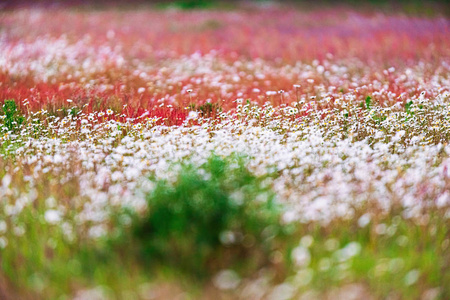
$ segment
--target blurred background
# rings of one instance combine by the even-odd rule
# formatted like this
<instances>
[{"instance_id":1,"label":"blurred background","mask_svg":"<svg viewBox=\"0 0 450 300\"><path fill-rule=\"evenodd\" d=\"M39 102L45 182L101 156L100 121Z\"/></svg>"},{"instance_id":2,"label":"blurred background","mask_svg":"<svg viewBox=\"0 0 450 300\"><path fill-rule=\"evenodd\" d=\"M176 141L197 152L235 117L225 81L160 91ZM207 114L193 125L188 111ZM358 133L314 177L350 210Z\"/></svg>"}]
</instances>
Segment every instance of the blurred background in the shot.
<instances>
[{"instance_id":1,"label":"blurred background","mask_svg":"<svg viewBox=\"0 0 450 300\"><path fill-rule=\"evenodd\" d=\"M174 1L162 0L98 0L94 1L86 0L5 0L0 2L0 9L14 8L20 6L86 6L93 7L116 6L120 7L138 5L153 6L157 8L199 9L205 9L218 8L227 9L242 5L262 5L266 6L275 5L297 5L305 7L345 5L356 7L368 7L382 9L392 9L403 10L407 12L428 14L440 12L449 15L450 5L450 0L429 0L425 1L421 0L317 0L313 1L309 0L211 0L178 0Z\"/></svg>"}]
</instances>

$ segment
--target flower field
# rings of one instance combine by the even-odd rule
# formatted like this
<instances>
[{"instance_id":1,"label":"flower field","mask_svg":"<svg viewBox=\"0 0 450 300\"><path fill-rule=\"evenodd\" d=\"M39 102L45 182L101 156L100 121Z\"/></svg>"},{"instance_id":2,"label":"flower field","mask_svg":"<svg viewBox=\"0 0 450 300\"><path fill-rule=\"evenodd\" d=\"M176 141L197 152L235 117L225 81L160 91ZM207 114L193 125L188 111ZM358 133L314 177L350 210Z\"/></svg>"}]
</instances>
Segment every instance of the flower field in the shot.
<instances>
[{"instance_id":1,"label":"flower field","mask_svg":"<svg viewBox=\"0 0 450 300\"><path fill-rule=\"evenodd\" d=\"M283 6L247 5L230 10L132 9L55 7L47 9L21 7L0 12L0 299L424 299L449 299L450 288L450 20L439 15L429 18L399 13L384 14L337 7L307 10Z\"/></svg>"}]
</instances>

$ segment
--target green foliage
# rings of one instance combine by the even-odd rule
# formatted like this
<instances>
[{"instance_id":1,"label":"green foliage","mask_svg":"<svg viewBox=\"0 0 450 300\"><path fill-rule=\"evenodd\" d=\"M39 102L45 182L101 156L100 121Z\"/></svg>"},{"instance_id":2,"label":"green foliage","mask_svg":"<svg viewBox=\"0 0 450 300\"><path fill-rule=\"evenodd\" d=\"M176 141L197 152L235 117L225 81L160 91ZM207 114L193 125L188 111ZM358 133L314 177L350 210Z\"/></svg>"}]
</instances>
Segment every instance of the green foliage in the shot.
<instances>
[{"instance_id":1,"label":"green foliage","mask_svg":"<svg viewBox=\"0 0 450 300\"><path fill-rule=\"evenodd\" d=\"M444 214L437 212L430 213L428 223L420 225L416 221L403 218L400 211L393 211L387 215L372 215L368 224L363 226L359 225L358 218L368 211L362 207L357 209L357 217L351 220L338 219L323 227L310 224L300 227L299 236L312 236L314 242L308 248L311 258L308 268L314 271L312 279L305 291L312 289L326 291L344 285L350 281L364 283L367 287L374 299L385 299L394 291L399 299L413 299L423 291L436 287L443 287L435 291L440 293L434 299L447 299L450 291L446 286L450 276L445 272L450 266L448 250L440 249L443 243L448 244L449 230L445 223ZM420 275L414 283L407 283L408 274L416 273ZM356 250L352 256L341 256L349 249L348 245L353 245ZM380 228L386 228L386 232L380 233Z\"/></svg>"},{"instance_id":2,"label":"green foliage","mask_svg":"<svg viewBox=\"0 0 450 300\"><path fill-rule=\"evenodd\" d=\"M25 118L17 108L17 106L14 100L10 99L11 100L5 100L4 104L2 107L2 109L4 113L3 120L4 126L6 126L10 132L11 131L16 132L19 128L24 122Z\"/></svg>"},{"instance_id":3,"label":"green foliage","mask_svg":"<svg viewBox=\"0 0 450 300\"><path fill-rule=\"evenodd\" d=\"M208 9L217 6L218 3L222 4L222 1L210 0L178 0L176 1L161 1L155 6L164 9L164 8L175 7L183 10L200 9Z\"/></svg>"},{"instance_id":4,"label":"green foliage","mask_svg":"<svg viewBox=\"0 0 450 300\"><path fill-rule=\"evenodd\" d=\"M410 101L405 104L405 109L408 114L413 114L411 110L411 107L413 103L413 101Z\"/></svg>"},{"instance_id":5,"label":"green foliage","mask_svg":"<svg viewBox=\"0 0 450 300\"><path fill-rule=\"evenodd\" d=\"M69 115L73 116L71 117L76 117L81 111L80 109L76 107L68 108L63 107L62 109L63 113L64 116Z\"/></svg>"},{"instance_id":6,"label":"green foliage","mask_svg":"<svg viewBox=\"0 0 450 300\"><path fill-rule=\"evenodd\" d=\"M367 96L365 100L366 109L369 110L371 105L371 100L373 99L369 96Z\"/></svg>"},{"instance_id":7,"label":"green foliage","mask_svg":"<svg viewBox=\"0 0 450 300\"><path fill-rule=\"evenodd\" d=\"M140 253L146 262L169 265L201 277L220 268L233 265L243 260L242 256L250 258L245 264L259 265L262 261L254 261L261 257L266 258L274 237L280 233L279 217L280 209L274 202L274 195L268 187L262 187L261 178L254 177L245 167L241 158L235 157L223 159L214 155L199 169L189 165L183 165L175 183L170 183L164 180L158 181L154 190L147 198L149 208L148 213L133 225L133 235L140 245Z\"/></svg>"},{"instance_id":8,"label":"green foliage","mask_svg":"<svg viewBox=\"0 0 450 300\"><path fill-rule=\"evenodd\" d=\"M217 103L213 103L207 102L205 104L197 106L195 103L190 103L187 107L189 110L198 111L202 117L207 118L213 117L215 116L217 112L221 112L222 108Z\"/></svg>"},{"instance_id":9,"label":"green foliage","mask_svg":"<svg viewBox=\"0 0 450 300\"><path fill-rule=\"evenodd\" d=\"M198 110L202 113L200 114L204 117L213 117L216 112L221 111L221 109L219 105L215 103L212 103L208 102L203 105L199 106Z\"/></svg>"},{"instance_id":10,"label":"green foliage","mask_svg":"<svg viewBox=\"0 0 450 300\"><path fill-rule=\"evenodd\" d=\"M388 118L384 115L376 116L378 115L373 115L372 118L376 123L377 124L382 124L380 123L384 121Z\"/></svg>"},{"instance_id":11,"label":"green foliage","mask_svg":"<svg viewBox=\"0 0 450 300\"><path fill-rule=\"evenodd\" d=\"M175 4L176 6L182 9L201 9L208 8L212 6L213 6L215 1L211 0L178 0L180 1L176 1Z\"/></svg>"}]
</instances>

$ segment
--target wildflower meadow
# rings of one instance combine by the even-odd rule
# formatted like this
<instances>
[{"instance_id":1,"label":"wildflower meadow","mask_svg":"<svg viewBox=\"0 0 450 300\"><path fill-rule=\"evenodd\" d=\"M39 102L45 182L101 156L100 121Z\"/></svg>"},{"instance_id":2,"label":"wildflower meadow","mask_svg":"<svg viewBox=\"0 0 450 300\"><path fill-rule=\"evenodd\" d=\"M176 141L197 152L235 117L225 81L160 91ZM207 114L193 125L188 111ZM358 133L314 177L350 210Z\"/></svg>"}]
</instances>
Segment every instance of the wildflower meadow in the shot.
<instances>
[{"instance_id":1,"label":"wildflower meadow","mask_svg":"<svg viewBox=\"0 0 450 300\"><path fill-rule=\"evenodd\" d=\"M72 299L76 300L131 299L284 299L407 299L436 300L450 297L450 19L438 10L432 15L396 10L359 9L348 5L313 8L273 2L232 4L189 9L176 4L123 6L21 5L0 8L0 299Z\"/></svg>"}]
</instances>

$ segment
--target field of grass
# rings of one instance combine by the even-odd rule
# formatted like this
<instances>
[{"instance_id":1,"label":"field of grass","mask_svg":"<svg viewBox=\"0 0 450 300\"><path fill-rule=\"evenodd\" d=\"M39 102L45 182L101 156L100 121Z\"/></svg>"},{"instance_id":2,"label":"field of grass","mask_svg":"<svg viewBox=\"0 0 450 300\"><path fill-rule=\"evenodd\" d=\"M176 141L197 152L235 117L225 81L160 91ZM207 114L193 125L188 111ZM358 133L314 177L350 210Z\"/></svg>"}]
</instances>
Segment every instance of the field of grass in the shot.
<instances>
[{"instance_id":1,"label":"field of grass","mask_svg":"<svg viewBox=\"0 0 450 300\"><path fill-rule=\"evenodd\" d=\"M385 14L340 7L303 10L286 6L248 4L230 9L188 10L154 8L117 10L68 7L36 8L18 7L0 12L0 299L275 299L450 299L450 39L450 21L437 13L428 18L396 12Z\"/></svg>"}]
</instances>

